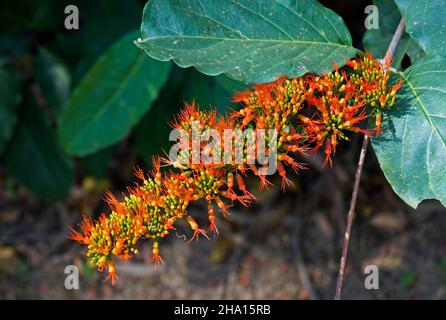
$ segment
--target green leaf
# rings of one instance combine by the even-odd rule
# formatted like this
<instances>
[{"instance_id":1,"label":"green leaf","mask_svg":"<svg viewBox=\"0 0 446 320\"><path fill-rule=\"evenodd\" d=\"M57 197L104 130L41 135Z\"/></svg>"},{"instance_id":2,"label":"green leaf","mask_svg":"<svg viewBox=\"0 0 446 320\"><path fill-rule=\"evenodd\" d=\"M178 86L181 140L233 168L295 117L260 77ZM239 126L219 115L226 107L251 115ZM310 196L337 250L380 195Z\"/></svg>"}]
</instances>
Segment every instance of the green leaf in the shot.
<instances>
[{"instance_id":1,"label":"green leaf","mask_svg":"<svg viewBox=\"0 0 446 320\"><path fill-rule=\"evenodd\" d=\"M424 199L436 199L446 205L446 58L437 57L423 59L407 69L402 75L405 83L398 93L395 107L383 118L383 134L377 139L372 140L373 146L382 169L393 189L406 203L415 208Z\"/></svg>"},{"instance_id":2,"label":"green leaf","mask_svg":"<svg viewBox=\"0 0 446 320\"><path fill-rule=\"evenodd\" d=\"M36 80L49 107L53 114L59 117L59 114L68 100L70 92L70 87L71 81L69 72L63 63L54 55L45 48L41 47L38 52L36 63Z\"/></svg>"},{"instance_id":3,"label":"green leaf","mask_svg":"<svg viewBox=\"0 0 446 320\"><path fill-rule=\"evenodd\" d=\"M0 130L0 154L1 154L7 142L11 137L16 120L16 116L15 112L21 100L21 90L19 81L15 74L6 64L4 60L0 59Z\"/></svg>"},{"instance_id":4,"label":"green leaf","mask_svg":"<svg viewBox=\"0 0 446 320\"><path fill-rule=\"evenodd\" d=\"M50 127L43 116L42 112L33 104L27 103L24 108L22 117L14 136L4 154L7 171L12 178L23 185L32 192L43 199L48 200L53 200L66 196L74 180L73 167L70 159L63 152L59 145L54 131Z\"/></svg>"},{"instance_id":5,"label":"green leaf","mask_svg":"<svg viewBox=\"0 0 446 320\"><path fill-rule=\"evenodd\" d=\"M363 44L366 51L373 53L376 58L381 58L385 56L388 46L390 43L401 18L399 11L393 0L374 0L373 3L378 7L379 15L379 29L370 29L365 32L363 40ZM400 68L402 60L406 54L410 57L412 64L414 63L426 54L406 32L401 39L395 53L393 60L393 67Z\"/></svg>"},{"instance_id":6,"label":"green leaf","mask_svg":"<svg viewBox=\"0 0 446 320\"><path fill-rule=\"evenodd\" d=\"M141 30L141 37L135 43L154 58L164 61L173 59L180 67L195 66L199 71L212 76L224 73L237 80L247 83L270 82L282 74L289 77L300 76L308 72L319 73L333 68L331 61L341 65L356 53L356 49L351 47L352 43L351 37L342 19L332 11L312 0L212 0L207 1L193 0L176 1L172 0L151 0L145 5Z\"/></svg>"},{"instance_id":7,"label":"green leaf","mask_svg":"<svg viewBox=\"0 0 446 320\"><path fill-rule=\"evenodd\" d=\"M135 36L134 32L125 36L108 50L97 62L86 75L74 91L61 117L60 138L64 147L69 153L82 156L89 154L113 144L123 138L138 121L150 107L167 78L170 65L151 59L133 45L132 40Z\"/></svg>"},{"instance_id":8,"label":"green leaf","mask_svg":"<svg viewBox=\"0 0 446 320\"><path fill-rule=\"evenodd\" d=\"M406 23L406 30L418 43L425 52L429 55L439 55L446 56L446 34L445 11L445 4L444 0L419 0L415 1L411 0L395 0L396 3Z\"/></svg>"}]
</instances>

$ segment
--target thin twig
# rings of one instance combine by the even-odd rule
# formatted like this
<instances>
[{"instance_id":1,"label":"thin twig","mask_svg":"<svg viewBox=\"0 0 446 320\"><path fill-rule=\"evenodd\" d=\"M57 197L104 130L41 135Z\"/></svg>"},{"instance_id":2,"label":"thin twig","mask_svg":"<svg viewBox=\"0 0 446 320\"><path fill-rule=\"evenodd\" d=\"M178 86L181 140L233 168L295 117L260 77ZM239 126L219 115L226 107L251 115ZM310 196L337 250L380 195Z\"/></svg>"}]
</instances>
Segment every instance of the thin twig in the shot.
<instances>
[{"instance_id":1,"label":"thin twig","mask_svg":"<svg viewBox=\"0 0 446 320\"><path fill-rule=\"evenodd\" d=\"M355 210L359 189L360 181L366 153L369 141L369 136L365 134L357 167L352 195L348 214L346 231L345 231L339 269L335 296L335 300L339 300L341 296L346 263L348 252L350 236ZM386 60L392 60L397 46L405 30L405 22L401 19L390 43L386 55Z\"/></svg>"},{"instance_id":2,"label":"thin twig","mask_svg":"<svg viewBox=\"0 0 446 320\"><path fill-rule=\"evenodd\" d=\"M362 146L359 160L358 165L355 176L354 186L352 195L348 214L346 232L345 230L341 257L338 277L336 291L335 300L339 300L341 294L342 288L345 269L346 261L348 253L350 234L354 217L354 212L359 189L360 180L364 163L366 153L368 145L369 139L368 135L365 135Z\"/></svg>"},{"instance_id":3,"label":"thin twig","mask_svg":"<svg viewBox=\"0 0 446 320\"><path fill-rule=\"evenodd\" d=\"M405 30L405 24L402 18L397 28L389 45L388 49L386 53L386 57L391 60L393 59L397 46Z\"/></svg>"}]
</instances>

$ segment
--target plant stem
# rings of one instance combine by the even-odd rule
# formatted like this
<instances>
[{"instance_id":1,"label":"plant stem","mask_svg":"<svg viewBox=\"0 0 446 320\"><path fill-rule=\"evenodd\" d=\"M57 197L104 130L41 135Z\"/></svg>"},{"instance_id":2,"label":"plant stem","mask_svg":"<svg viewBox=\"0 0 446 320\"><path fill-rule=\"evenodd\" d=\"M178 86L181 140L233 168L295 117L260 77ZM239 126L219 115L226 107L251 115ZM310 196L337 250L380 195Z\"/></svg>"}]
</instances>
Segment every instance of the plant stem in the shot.
<instances>
[{"instance_id":1,"label":"plant stem","mask_svg":"<svg viewBox=\"0 0 446 320\"><path fill-rule=\"evenodd\" d=\"M359 186L366 153L368 145L369 140L369 136L365 134L361 150L355 177L354 185L348 214L346 230L344 234L344 238L343 242L342 253L340 263L336 289L335 300L339 300L341 295L345 268L348 252L350 236L354 214L357 198L359 191Z\"/></svg>"},{"instance_id":2,"label":"plant stem","mask_svg":"<svg viewBox=\"0 0 446 320\"><path fill-rule=\"evenodd\" d=\"M340 300L342 289L346 262L348 254L349 243L352 226L359 189L360 181L364 164L365 156L367 151L369 140L369 136L364 134L364 138L357 167L351 200L348 214L346 230L345 229L343 244L336 289L335 300ZM397 46L405 30L405 22L401 19L390 43L386 53L386 58L392 60Z\"/></svg>"},{"instance_id":3,"label":"plant stem","mask_svg":"<svg viewBox=\"0 0 446 320\"><path fill-rule=\"evenodd\" d=\"M387 57L391 60L393 59L397 46L405 30L405 24L402 18L399 23L391 41L388 48L386 53L386 57Z\"/></svg>"}]
</instances>

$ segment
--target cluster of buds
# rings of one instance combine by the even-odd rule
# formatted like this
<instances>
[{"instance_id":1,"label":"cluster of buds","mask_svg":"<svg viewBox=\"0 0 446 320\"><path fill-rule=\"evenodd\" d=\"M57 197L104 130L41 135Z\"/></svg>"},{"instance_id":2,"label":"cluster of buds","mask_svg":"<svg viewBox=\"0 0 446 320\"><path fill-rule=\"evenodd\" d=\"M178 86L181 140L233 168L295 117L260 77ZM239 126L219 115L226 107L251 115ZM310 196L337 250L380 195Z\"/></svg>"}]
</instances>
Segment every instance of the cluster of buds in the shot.
<instances>
[{"instance_id":1,"label":"cluster of buds","mask_svg":"<svg viewBox=\"0 0 446 320\"><path fill-rule=\"evenodd\" d=\"M387 85L391 75L389 71L392 62L388 56L382 61L374 60L371 55L367 55L362 59L347 61L347 66L353 69L350 79L351 84L356 87L360 94L356 94L355 101L361 101L366 106L368 115L375 117L375 133L381 133L382 112L386 109L390 108L394 105L396 97L396 93L400 88L402 84L402 80L393 85Z\"/></svg>"},{"instance_id":2,"label":"cluster of buds","mask_svg":"<svg viewBox=\"0 0 446 320\"><path fill-rule=\"evenodd\" d=\"M234 96L233 101L241 104L241 108L226 116L220 116L214 111L202 111L195 103L187 104L171 125L173 129L181 131L180 135L208 137L197 142L193 139L180 146L176 158L153 158L153 168L147 175L140 169L136 169L135 174L140 181L130 188L121 202L109 193L107 198L112 213L108 216L102 215L96 222L86 217L77 232L73 228L70 238L88 247L87 255L100 271L108 269L108 279L115 283L117 276L113 258L126 261L139 253L136 246L139 239L153 239L152 261L155 266L164 262L160 255L158 241L174 230L176 221L185 218L192 231L189 242L201 236L209 238L208 233L218 234L215 207L227 216L229 207L237 203L248 206L255 198L247 189L244 179L249 172L259 178L260 189L271 184L264 171L265 164L253 161L250 147L263 148L265 157L276 153L277 170L284 188L292 182L287 176L286 167L299 170L306 166L296 161L296 154L305 155L323 148L325 155L325 163L331 163L339 141L349 139L348 132L357 132L368 134L381 131L381 111L394 106L396 92L402 84L388 85L390 60L383 64L367 56L349 61L344 68L335 70L323 76L305 75L299 78L289 79L282 77L271 83L257 85ZM203 199L208 205L208 228L200 227L188 210L190 202ZM254 138L259 129L266 139L276 138L277 143L269 146L259 145L261 140ZM365 129L365 120L371 116L375 117L376 128ZM226 136L226 132L242 131L249 132L245 135ZM222 157L221 152L225 149L224 161L205 161ZM172 170L161 170L161 166L171 166ZM207 159L202 159L204 153Z\"/></svg>"}]
</instances>

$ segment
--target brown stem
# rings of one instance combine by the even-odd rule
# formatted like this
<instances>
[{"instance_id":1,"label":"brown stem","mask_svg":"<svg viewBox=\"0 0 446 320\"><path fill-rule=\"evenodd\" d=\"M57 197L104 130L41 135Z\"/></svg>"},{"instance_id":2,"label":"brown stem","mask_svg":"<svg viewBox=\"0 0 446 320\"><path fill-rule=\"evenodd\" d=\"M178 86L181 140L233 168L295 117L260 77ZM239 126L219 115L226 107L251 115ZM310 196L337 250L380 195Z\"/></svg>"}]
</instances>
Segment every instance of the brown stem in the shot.
<instances>
[{"instance_id":1,"label":"brown stem","mask_svg":"<svg viewBox=\"0 0 446 320\"><path fill-rule=\"evenodd\" d=\"M405 24L402 18L399 23L391 41L387 50L386 55L390 60L392 60L396 50L398 44L405 30Z\"/></svg>"},{"instance_id":2,"label":"brown stem","mask_svg":"<svg viewBox=\"0 0 446 320\"><path fill-rule=\"evenodd\" d=\"M342 289L346 263L348 252L350 236L355 210L359 189L360 181L366 153L369 141L369 136L365 134L356 171L354 184L347 221L347 224L344 236L343 244L336 289L335 300L340 300ZM398 43L405 30L405 22L401 19L390 43L386 54L386 58L392 60Z\"/></svg>"},{"instance_id":3,"label":"brown stem","mask_svg":"<svg viewBox=\"0 0 446 320\"><path fill-rule=\"evenodd\" d=\"M342 251L336 289L335 300L339 300L341 295L346 262L348 252L350 236L356 203L359 190L360 179L362 174L362 171L369 140L369 136L365 134L364 138L357 167L352 195L348 214L346 232L345 230Z\"/></svg>"}]
</instances>

